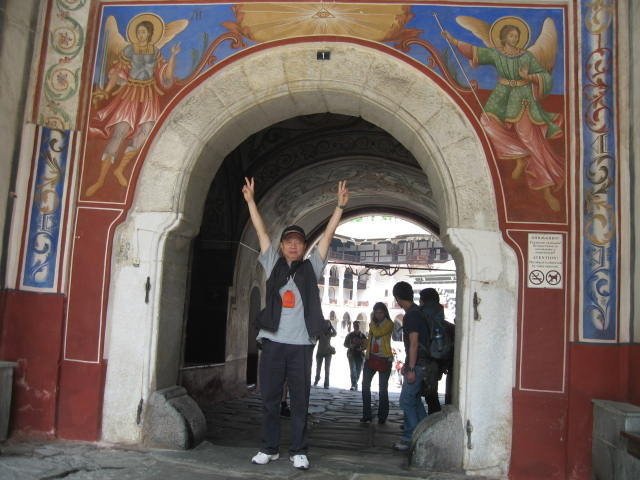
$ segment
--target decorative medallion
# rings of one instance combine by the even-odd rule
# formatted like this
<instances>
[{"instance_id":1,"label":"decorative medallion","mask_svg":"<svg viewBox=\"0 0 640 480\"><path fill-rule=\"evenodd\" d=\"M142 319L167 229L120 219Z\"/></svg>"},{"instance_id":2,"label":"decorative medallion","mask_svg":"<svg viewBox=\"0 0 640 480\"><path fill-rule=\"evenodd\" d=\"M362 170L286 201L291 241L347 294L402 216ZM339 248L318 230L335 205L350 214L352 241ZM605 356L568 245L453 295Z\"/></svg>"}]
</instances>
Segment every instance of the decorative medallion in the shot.
<instances>
[{"instance_id":1,"label":"decorative medallion","mask_svg":"<svg viewBox=\"0 0 640 480\"><path fill-rule=\"evenodd\" d=\"M50 128L67 130L75 128L78 105L78 93L80 89L80 78L83 66L83 52L86 41L83 27L87 21L89 7L86 0L56 0L49 25L49 42L46 54L44 80L40 102L37 114L37 122Z\"/></svg>"}]
</instances>

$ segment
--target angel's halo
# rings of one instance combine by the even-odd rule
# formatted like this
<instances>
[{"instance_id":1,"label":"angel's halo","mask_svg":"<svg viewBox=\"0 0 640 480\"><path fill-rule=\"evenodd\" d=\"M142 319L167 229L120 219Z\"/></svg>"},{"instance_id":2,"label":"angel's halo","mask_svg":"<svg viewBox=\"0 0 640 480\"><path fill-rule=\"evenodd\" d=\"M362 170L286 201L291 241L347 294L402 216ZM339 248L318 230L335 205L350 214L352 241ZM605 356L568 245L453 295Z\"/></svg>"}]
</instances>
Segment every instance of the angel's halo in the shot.
<instances>
[{"instance_id":1,"label":"angel's halo","mask_svg":"<svg viewBox=\"0 0 640 480\"><path fill-rule=\"evenodd\" d=\"M519 32L520 36L518 41L517 48L524 49L530 41L530 27L524 20L519 17L513 16L506 16L501 18L500 18L493 23L490 28L489 35L494 48L499 49L503 47L500 37L500 33L503 28L508 25L515 27Z\"/></svg>"},{"instance_id":2,"label":"angel's halo","mask_svg":"<svg viewBox=\"0 0 640 480\"><path fill-rule=\"evenodd\" d=\"M145 21L151 23L153 26L153 33L148 43L154 45L162 38L165 28L162 18L155 14L151 13L143 13L138 15L137 15L130 20L127 26L127 38L130 43L135 44L139 43L137 39L136 32L137 29L140 24Z\"/></svg>"}]
</instances>

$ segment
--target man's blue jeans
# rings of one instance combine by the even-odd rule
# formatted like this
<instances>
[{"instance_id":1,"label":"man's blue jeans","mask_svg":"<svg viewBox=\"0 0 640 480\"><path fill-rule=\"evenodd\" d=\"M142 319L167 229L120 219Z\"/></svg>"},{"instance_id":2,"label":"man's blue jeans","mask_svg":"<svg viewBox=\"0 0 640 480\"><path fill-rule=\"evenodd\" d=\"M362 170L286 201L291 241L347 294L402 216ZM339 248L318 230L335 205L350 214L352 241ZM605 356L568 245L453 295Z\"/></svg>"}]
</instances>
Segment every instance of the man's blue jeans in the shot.
<instances>
[{"instance_id":1,"label":"man's blue jeans","mask_svg":"<svg viewBox=\"0 0 640 480\"><path fill-rule=\"evenodd\" d=\"M353 388L357 388L357 384L362 370L363 360L363 355L348 355L348 359L350 368L351 386Z\"/></svg>"},{"instance_id":2,"label":"man's blue jeans","mask_svg":"<svg viewBox=\"0 0 640 480\"><path fill-rule=\"evenodd\" d=\"M407 443L411 442L413 432L418 423L428 415L422 401L421 393L422 389L422 380L424 373L423 367L415 365L415 376L416 380L412 383L408 382L405 375L403 382L399 402L400 406L403 410L404 414L404 427L402 441Z\"/></svg>"}]
</instances>

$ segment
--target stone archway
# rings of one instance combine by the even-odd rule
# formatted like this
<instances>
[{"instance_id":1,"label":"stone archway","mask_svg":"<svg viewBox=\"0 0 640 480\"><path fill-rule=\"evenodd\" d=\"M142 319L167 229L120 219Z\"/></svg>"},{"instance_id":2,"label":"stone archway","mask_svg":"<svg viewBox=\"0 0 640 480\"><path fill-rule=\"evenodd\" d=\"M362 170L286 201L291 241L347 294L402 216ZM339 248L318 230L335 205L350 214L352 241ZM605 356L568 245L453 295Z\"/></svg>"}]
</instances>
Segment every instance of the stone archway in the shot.
<instances>
[{"instance_id":1,"label":"stone archway","mask_svg":"<svg viewBox=\"0 0 640 480\"><path fill-rule=\"evenodd\" d=\"M430 76L392 55L394 51L343 42L314 42L259 49L209 75L176 105L154 135L137 182L135 199L126 221L118 228L113 249L129 240L138 250L137 263L114 254L107 320L108 363L103 412L103 440L138 443L142 432L135 414L140 397L144 402L153 391L175 384L178 373L189 243L197 231L207 190L223 158L247 136L271 124L298 115L325 112L359 116L389 132L413 154L430 181L432 205L419 207L429 209L447 249L454 255L458 266L458 330L456 354L461 376L455 392L462 419L473 428L470 440L474 449L465 449L464 468L469 472L506 473L509 461L511 437L511 393L515 354L517 268L515 257L502 240L490 171L481 144L472 124ZM246 339L248 289L257 283L237 281L230 309L231 334ZM130 297L149 276L151 284L150 303L132 313ZM254 259L242 253L236 261L236 272L259 281ZM331 62L316 62L316 50L331 48ZM315 217L323 219L323 208L329 208L331 196L327 188L326 201L315 210ZM247 352L227 352L228 361L245 360ZM273 219L273 231L279 231L284 218ZM300 213L300 203L291 202L292 208Z\"/></svg>"}]
</instances>

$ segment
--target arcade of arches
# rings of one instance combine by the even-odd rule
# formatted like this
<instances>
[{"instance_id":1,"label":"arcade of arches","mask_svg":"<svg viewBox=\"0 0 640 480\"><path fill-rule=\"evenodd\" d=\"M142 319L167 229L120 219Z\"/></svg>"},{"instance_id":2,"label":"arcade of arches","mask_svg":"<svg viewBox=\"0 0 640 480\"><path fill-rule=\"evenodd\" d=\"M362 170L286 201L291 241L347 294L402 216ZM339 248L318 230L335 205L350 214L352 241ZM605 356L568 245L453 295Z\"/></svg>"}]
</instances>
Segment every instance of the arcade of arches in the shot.
<instances>
[{"instance_id":1,"label":"arcade of arches","mask_svg":"<svg viewBox=\"0 0 640 480\"><path fill-rule=\"evenodd\" d=\"M126 2L47 0L32 3L9 0L3 6L0 67L14 95L2 95L2 107L13 120L1 135L14 154L0 164L7 178L0 196L9 198L3 222L0 305L0 359L18 362L11 418L13 432L106 442L141 443L145 426L139 419L154 391L180 384L210 395L240 395L246 388L247 365L252 359L250 322L263 303L265 277L256 260L257 240L240 193L243 176L255 176L260 209L273 237L287 224L297 222L316 238L335 205L335 184L346 178L352 195L345 217L376 211L407 217L437 233L457 266L455 407L473 430L473 450L462 445L464 471L520 478L591 478L592 398L640 404L640 362L637 281L638 199L634 197L639 141L629 120L638 114L639 96L629 87L640 74L631 60L640 43L626 23L640 10L632 1L610 1L602 11L594 2L538 2L513 8L512 2L437 2L379 6L359 3L353 24L390 13L392 20L378 37L364 30L303 32L288 37L244 25L256 18L249 2L223 11L234 18L217 18L213 41L198 21L221 11L215 3L145 2L149 19L164 36L153 37L166 61L151 73L158 96L153 119L133 133L99 121L120 100L109 70L98 72L115 45L126 45L124 28L141 14ZM518 172L500 157L481 107L495 86L479 73L480 82L463 89L446 71L447 56L435 47L444 39L420 23L472 3L486 23L517 14L543 29L555 22L561 89L552 91L542 106L565 115L564 137L545 140L545 146L563 158L564 183L549 198L525 183L532 171ZM613 50L618 62L596 72L592 57ZM176 42L198 37L202 51L192 46L192 66ZM616 91L580 96L595 85L617 85ZM611 111L610 119L581 113ZM584 54L590 41L603 47ZM7 44L16 44L15 58L7 53ZM450 20L450 30L459 36L464 33ZM431 53L422 61L416 47ZM308 20L329 22L327 14ZM600 109L584 102L597 98ZM122 92L135 83L119 84Z\"/></svg>"}]
</instances>

